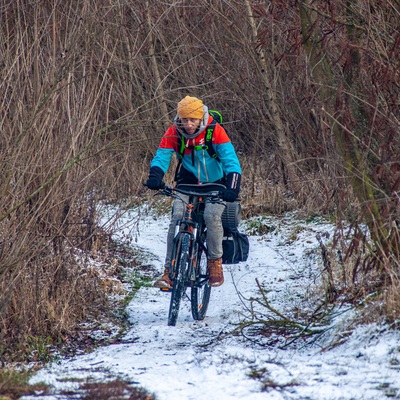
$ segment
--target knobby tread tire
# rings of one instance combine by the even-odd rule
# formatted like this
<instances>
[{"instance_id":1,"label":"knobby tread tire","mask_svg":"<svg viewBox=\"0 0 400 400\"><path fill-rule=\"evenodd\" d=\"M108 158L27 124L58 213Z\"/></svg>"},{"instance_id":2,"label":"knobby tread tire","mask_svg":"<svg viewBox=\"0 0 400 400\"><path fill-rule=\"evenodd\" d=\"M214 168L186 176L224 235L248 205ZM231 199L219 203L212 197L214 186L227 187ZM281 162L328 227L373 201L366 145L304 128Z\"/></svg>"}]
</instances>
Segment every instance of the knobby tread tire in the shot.
<instances>
[{"instance_id":1,"label":"knobby tread tire","mask_svg":"<svg viewBox=\"0 0 400 400\"><path fill-rule=\"evenodd\" d=\"M238 202L227 202L223 213L221 218L224 230L225 231L227 231L236 230L241 220L241 204Z\"/></svg>"},{"instance_id":2,"label":"knobby tread tire","mask_svg":"<svg viewBox=\"0 0 400 400\"><path fill-rule=\"evenodd\" d=\"M199 270L201 275L203 275L200 282L196 285L192 286L191 293L191 308L192 316L194 320L203 320L206 315L210 298L211 287L208 283L208 279L203 276L208 275L207 266L207 256L205 252L200 248L199 249L197 255L196 266Z\"/></svg>"},{"instance_id":3,"label":"knobby tread tire","mask_svg":"<svg viewBox=\"0 0 400 400\"><path fill-rule=\"evenodd\" d=\"M187 234L182 234L180 241L180 248L179 253L176 258L178 264L176 269L176 273L174 278L174 282L171 295L170 305L168 317L168 326L175 326L178 318L180 303L183 296L186 290L187 285L186 278L186 268L189 255L190 235L186 233Z\"/></svg>"}]
</instances>

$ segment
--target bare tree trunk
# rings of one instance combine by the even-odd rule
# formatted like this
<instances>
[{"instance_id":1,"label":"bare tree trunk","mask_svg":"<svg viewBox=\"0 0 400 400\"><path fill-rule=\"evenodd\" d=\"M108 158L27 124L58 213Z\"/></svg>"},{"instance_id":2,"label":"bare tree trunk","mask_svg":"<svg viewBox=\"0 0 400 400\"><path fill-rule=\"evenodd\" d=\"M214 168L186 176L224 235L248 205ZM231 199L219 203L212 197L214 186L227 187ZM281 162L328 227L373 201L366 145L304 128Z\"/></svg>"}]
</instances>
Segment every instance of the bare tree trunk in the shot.
<instances>
[{"instance_id":1,"label":"bare tree trunk","mask_svg":"<svg viewBox=\"0 0 400 400\"><path fill-rule=\"evenodd\" d=\"M152 63L153 71L154 76L156 85L155 95L157 98L157 103L159 104L162 114L162 121L163 129L166 130L170 124L170 120L168 116L168 109L165 101L165 97L163 85L163 79L162 81L155 51L155 38L153 32L149 2L147 0L145 6L147 28L148 30L149 54Z\"/></svg>"},{"instance_id":2,"label":"bare tree trunk","mask_svg":"<svg viewBox=\"0 0 400 400\"><path fill-rule=\"evenodd\" d=\"M344 169L349 175L353 190L365 212L366 221L373 239L377 243L381 243L386 234L382 225L380 213L374 194L374 185L367 168L361 156L359 148L360 144L358 139L356 130L351 131L342 120L342 116L338 114L333 103L334 99L338 105L344 97L348 107L347 111L359 125L364 125L363 114L357 106L349 93L353 91L355 83L352 76L358 73L358 62L359 56L356 46L352 46L350 67L344 74L344 78L347 85L346 94L336 93L336 83L324 50L320 45L321 41L314 29L314 25L317 18L317 12L311 8L310 1L299 2L300 21L304 47L309 58L313 78L319 89L319 96L323 107L321 111L327 115L332 122L331 128L344 163ZM349 43L355 40L353 28L349 25L347 29Z\"/></svg>"},{"instance_id":3,"label":"bare tree trunk","mask_svg":"<svg viewBox=\"0 0 400 400\"><path fill-rule=\"evenodd\" d=\"M283 166L286 169L288 180L287 184L292 190L297 191L299 181L293 158L294 150L292 145L285 133L285 128L283 120L282 120L275 91L268 73L269 66L267 63L264 51L261 46L256 46L256 51L261 69L262 77L266 92L265 99L271 115L272 122L275 128L279 148ZM258 32L256 23L250 2L250 0L245 0L249 21L251 25L254 43L258 43Z\"/></svg>"}]
</instances>

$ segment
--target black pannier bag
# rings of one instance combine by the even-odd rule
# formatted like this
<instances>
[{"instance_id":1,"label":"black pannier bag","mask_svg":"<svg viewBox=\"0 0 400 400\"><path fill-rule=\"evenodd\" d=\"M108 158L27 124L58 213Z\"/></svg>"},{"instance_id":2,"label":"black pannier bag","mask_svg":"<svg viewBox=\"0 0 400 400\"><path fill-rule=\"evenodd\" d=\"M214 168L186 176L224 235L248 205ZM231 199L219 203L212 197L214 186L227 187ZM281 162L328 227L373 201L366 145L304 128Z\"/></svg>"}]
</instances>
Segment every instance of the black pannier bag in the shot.
<instances>
[{"instance_id":1,"label":"black pannier bag","mask_svg":"<svg viewBox=\"0 0 400 400\"><path fill-rule=\"evenodd\" d=\"M246 234L239 232L237 229L232 231L225 231L222 246L223 244L223 249L222 264L236 264L243 261L247 260L249 252L249 242L248 238Z\"/></svg>"},{"instance_id":2,"label":"black pannier bag","mask_svg":"<svg viewBox=\"0 0 400 400\"><path fill-rule=\"evenodd\" d=\"M222 220L224 231L222 264L235 264L247 260L249 252L249 241L246 234L239 232L237 228L241 219L241 206L239 202L227 202L226 207L222 216Z\"/></svg>"}]
</instances>

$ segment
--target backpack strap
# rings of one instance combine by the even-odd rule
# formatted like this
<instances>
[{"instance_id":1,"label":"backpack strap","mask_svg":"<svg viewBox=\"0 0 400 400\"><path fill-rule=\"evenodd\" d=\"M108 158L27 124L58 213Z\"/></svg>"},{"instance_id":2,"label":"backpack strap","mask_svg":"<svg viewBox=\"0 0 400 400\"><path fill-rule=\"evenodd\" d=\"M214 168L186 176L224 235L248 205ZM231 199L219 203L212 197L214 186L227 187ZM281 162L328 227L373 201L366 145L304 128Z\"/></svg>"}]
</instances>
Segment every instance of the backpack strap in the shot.
<instances>
[{"instance_id":1,"label":"backpack strap","mask_svg":"<svg viewBox=\"0 0 400 400\"><path fill-rule=\"evenodd\" d=\"M210 125L206 128L205 137L205 144L188 147L193 150L207 150L210 157L220 162L220 159L217 154L212 144L212 139L214 130L217 122L213 116L213 120ZM176 168L174 181L176 181L180 167L181 167L183 156L186 148L184 139L183 135L179 134L178 141L178 152L177 150L178 163Z\"/></svg>"},{"instance_id":2,"label":"backpack strap","mask_svg":"<svg viewBox=\"0 0 400 400\"><path fill-rule=\"evenodd\" d=\"M211 158L213 158L220 162L220 159L216 153L214 148L212 144L212 140L214 129L216 125L217 122L214 118L212 122L206 130L205 139L205 145L202 146L202 148L207 150Z\"/></svg>"},{"instance_id":3,"label":"backpack strap","mask_svg":"<svg viewBox=\"0 0 400 400\"><path fill-rule=\"evenodd\" d=\"M178 136L177 150L177 154L178 162L175 171L174 177L174 181L177 182L178 180L178 176L179 172L182 162L183 157L185 150L185 144L183 135L181 135L177 130Z\"/></svg>"}]
</instances>

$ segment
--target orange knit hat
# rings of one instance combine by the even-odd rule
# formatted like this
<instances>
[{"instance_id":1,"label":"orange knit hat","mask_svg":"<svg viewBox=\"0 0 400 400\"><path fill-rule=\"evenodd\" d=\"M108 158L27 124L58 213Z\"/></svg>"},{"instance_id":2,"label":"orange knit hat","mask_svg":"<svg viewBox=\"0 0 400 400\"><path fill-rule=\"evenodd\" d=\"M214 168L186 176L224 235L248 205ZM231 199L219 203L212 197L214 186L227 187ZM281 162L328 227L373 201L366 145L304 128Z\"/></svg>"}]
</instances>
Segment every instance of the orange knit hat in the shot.
<instances>
[{"instance_id":1,"label":"orange knit hat","mask_svg":"<svg viewBox=\"0 0 400 400\"><path fill-rule=\"evenodd\" d=\"M202 101L195 97L186 96L185 98L178 103L177 114L180 119L184 118L188 118L203 119L204 114L203 105Z\"/></svg>"}]
</instances>

